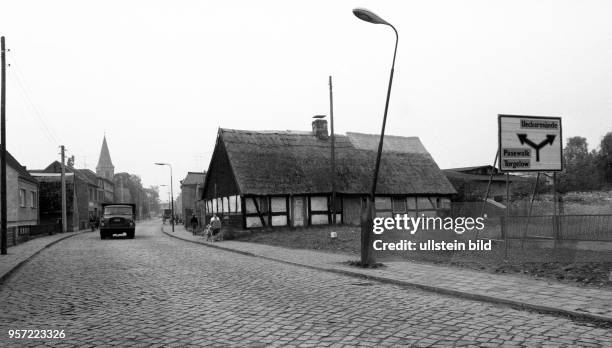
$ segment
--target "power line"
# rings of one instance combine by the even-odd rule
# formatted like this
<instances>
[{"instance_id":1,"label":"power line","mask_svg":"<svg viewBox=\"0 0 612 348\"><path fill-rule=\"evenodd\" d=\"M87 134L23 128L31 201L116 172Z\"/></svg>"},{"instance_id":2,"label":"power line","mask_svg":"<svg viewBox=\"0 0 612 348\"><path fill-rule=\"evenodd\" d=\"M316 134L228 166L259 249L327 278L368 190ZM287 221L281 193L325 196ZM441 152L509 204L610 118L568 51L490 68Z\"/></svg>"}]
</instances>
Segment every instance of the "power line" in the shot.
<instances>
[{"instance_id":1,"label":"power line","mask_svg":"<svg viewBox=\"0 0 612 348\"><path fill-rule=\"evenodd\" d=\"M34 115L38 120L40 126L48 140L55 144L61 143L53 130L47 123L41 111L32 100L31 93L25 78L19 66L16 62L13 55L11 61L11 66L14 73L15 80L20 88L25 101L28 103Z\"/></svg>"}]
</instances>

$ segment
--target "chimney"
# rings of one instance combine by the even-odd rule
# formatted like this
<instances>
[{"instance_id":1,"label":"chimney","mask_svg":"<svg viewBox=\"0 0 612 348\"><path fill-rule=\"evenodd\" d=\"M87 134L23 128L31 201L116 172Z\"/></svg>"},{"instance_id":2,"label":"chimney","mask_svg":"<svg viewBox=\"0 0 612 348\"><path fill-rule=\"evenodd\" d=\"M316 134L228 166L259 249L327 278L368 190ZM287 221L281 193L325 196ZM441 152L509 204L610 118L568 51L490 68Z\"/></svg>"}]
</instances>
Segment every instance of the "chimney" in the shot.
<instances>
[{"instance_id":1,"label":"chimney","mask_svg":"<svg viewBox=\"0 0 612 348\"><path fill-rule=\"evenodd\" d=\"M313 135L322 140L326 140L328 139L328 135L327 120L325 119L325 115L315 115L317 116L313 116L312 129Z\"/></svg>"}]
</instances>

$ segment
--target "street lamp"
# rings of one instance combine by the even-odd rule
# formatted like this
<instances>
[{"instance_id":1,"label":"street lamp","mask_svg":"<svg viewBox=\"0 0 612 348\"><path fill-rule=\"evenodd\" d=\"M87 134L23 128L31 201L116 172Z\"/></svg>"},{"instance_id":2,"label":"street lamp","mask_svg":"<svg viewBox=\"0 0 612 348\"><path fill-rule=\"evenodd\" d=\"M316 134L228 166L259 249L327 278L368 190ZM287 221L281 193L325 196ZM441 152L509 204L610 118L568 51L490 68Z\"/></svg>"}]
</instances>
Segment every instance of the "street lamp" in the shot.
<instances>
[{"instance_id":1,"label":"street lamp","mask_svg":"<svg viewBox=\"0 0 612 348\"><path fill-rule=\"evenodd\" d=\"M163 163L157 162L156 165L164 166L168 166L170 169L170 178L171 198L171 212L172 216L171 218L172 228L172 232L175 232L175 223L174 219L175 215L174 211L173 186L172 182L173 180L172 172L172 168L171 164L167 163Z\"/></svg>"},{"instance_id":2,"label":"street lamp","mask_svg":"<svg viewBox=\"0 0 612 348\"><path fill-rule=\"evenodd\" d=\"M170 191L168 191L168 204L169 204L168 206L170 207L171 198L170 195ZM162 184L160 184L159 187L168 187L168 185Z\"/></svg>"},{"instance_id":3,"label":"street lamp","mask_svg":"<svg viewBox=\"0 0 612 348\"><path fill-rule=\"evenodd\" d=\"M398 42L398 34L395 27L374 13L364 8L355 8L352 13L358 18L364 21L375 24L382 24L390 26L394 31L396 38L392 64L390 74L385 106L381 133L378 148L372 187L369 199L366 203L366 213L362 214L361 245L361 264L364 266L370 265L374 263L370 247L370 238L373 226L373 211L375 208L375 196L381 157L389 102L394 72L394 68Z\"/></svg>"}]
</instances>

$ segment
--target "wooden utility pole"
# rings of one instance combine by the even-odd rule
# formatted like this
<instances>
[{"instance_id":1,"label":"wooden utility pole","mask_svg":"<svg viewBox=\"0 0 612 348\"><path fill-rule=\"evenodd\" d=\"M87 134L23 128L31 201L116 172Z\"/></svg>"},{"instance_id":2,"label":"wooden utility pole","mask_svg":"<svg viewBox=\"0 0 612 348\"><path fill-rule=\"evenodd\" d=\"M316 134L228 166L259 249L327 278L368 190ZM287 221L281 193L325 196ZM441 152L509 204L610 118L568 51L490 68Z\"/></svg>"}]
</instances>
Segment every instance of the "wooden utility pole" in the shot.
<instances>
[{"instance_id":1,"label":"wooden utility pole","mask_svg":"<svg viewBox=\"0 0 612 348\"><path fill-rule=\"evenodd\" d=\"M66 177L65 164L65 146L61 144L61 197L62 219L62 232L65 233L67 232L67 214L66 193L66 180L65 175Z\"/></svg>"},{"instance_id":2,"label":"wooden utility pole","mask_svg":"<svg viewBox=\"0 0 612 348\"><path fill-rule=\"evenodd\" d=\"M0 168L1 172L0 179L0 198L1 210L0 217L1 221L0 254L5 255L7 254L7 202L6 165L6 71L5 48L5 39L3 35L0 39L1 61L1 102L0 109L1 119L0 123L1 131L0 140L1 144L0 153Z\"/></svg>"},{"instance_id":3,"label":"wooden utility pole","mask_svg":"<svg viewBox=\"0 0 612 348\"><path fill-rule=\"evenodd\" d=\"M331 204L332 224L336 225L336 200L335 177L335 139L334 130L333 107L333 103L332 80L332 76L329 76L329 83L330 105L330 115L331 137L331 188L332 192L331 199Z\"/></svg>"}]
</instances>

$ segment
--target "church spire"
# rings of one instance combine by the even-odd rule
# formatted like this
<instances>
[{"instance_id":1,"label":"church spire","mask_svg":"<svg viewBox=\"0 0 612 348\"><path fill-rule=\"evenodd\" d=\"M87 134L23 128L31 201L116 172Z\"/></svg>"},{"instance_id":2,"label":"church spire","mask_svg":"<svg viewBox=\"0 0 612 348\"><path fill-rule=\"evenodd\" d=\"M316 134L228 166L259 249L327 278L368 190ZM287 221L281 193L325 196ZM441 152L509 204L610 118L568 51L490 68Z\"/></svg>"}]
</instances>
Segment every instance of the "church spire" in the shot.
<instances>
[{"instance_id":1,"label":"church spire","mask_svg":"<svg viewBox=\"0 0 612 348\"><path fill-rule=\"evenodd\" d=\"M114 176L114 166L112 163L109 150L107 144L106 138L104 135L102 146L98 163L96 167L96 171L97 175L108 179L113 180Z\"/></svg>"}]
</instances>

